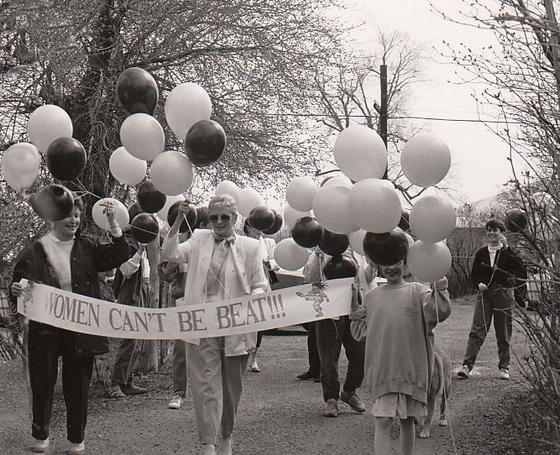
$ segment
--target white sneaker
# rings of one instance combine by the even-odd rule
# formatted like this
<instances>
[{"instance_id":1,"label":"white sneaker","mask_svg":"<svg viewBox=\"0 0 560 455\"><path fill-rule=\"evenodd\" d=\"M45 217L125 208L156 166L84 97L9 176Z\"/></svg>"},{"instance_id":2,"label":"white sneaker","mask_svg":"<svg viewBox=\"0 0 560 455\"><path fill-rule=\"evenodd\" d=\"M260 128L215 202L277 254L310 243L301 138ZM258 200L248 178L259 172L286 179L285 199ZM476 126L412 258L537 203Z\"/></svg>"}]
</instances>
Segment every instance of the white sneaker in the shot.
<instances>
[{"instance_id":1,"label":"white sneaker","mask_svg":"<svg viewBox=\"0 0 560 455\"><path fill-rule=\"evenodd\" d=\"M470 370L468 366L466 365L462 365L460 369L458 370L457 374L460 378L464 378L464 379L468 378L470 374Z\"/></svg>"},{"instance_id":2,"label":"white sneaker","mask_svg":"<svg viewBox=\"0 0 560 455\"><path fill-rule=\"evenodd\" d=\"M504 380L508 380L510 379L509 370L504 368L500 368L499 371L499 378Z\"/></svg>"},{"instance_id":3,"label":"white sneaker","mask_svg":"<svg viewBox=\"0 0 560 455\"><path fill-rule=\"evenodd\" d=\"M85 442L83 441L80 443L71 443L66 453L75 455L78 454L83 454L85 451Z\"/></svg>"},{"instance_id":4,"label":"white sneaker","mask_svg":"<svg viewBox=\"0 0 560 455\"><path fill-rule=\"evenodd\" d=\"M168 404L168 408L171 409L178 409L182 406L183 402L183 397L179 395L174 395L174 397L172 398Z\"/></svg>"},{"instance_id":5,"label":"white sneaker","mask_svg":"<svg viewBox=\"0 0 560 455\"><path fill-rule=\"evenodd\" d=\"M47 437L48 438L44 440L36 439L31 449L32 451L33 452L38 453L42 453L46 452L50 444L50 439Z\"/></svg>"}]
</instances>

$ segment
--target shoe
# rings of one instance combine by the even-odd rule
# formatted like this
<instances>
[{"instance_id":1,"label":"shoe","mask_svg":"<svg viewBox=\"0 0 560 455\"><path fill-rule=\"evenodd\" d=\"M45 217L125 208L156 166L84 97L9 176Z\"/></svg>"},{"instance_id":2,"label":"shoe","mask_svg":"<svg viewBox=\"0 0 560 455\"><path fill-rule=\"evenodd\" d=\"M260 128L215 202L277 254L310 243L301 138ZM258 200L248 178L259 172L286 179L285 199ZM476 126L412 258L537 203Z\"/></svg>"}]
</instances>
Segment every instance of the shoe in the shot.
<instances>
[{"instance_id":1,"label":"shoe","mask_svg":"<svg viewBox=\"0 0 560 455\"><path fill-rule=\"evenodd\" d=\"M71 443L66 453L75 455L78 454L83 454L85 451L85 442L83 441L80 443Z\"/></svg>"},{"instance_id":2,"label":"shoe","mask_svg":"<svg viewBox=\"0 0 560 455\"><path fill-rule=\"evenodd\" d=\"M32 451L33 452L38 453L42 453L46 452L50 444L50 441L48 437L44 440L36 439L31 449Z\"/></svg>"},{"instance_id":3,"label":"shoe","mask_svg":"<svg viewBox=\"0 0 560 455\"><path fill-rule=\"evenodd\" d=\"M216 450L217 455L232 455L232 436L230 435L229 437L222 439L218 447L217 452Z\"/></svg>"},{"instance_id":4,"label":"shoe","mask_svg":"<svg viewBox=\"0 0 560 455\"><path fill-rule=\"evenodd\" d=\"M118 384L112 384L109 390L109 397L117 399L126 397L125 393L121 390L121 386Z\"/></svg>"},{"instance_id":5,"label":"shoe","mask_svg":"<svg viewBox=\"0 0 560 455\"><path fill-rule=\"evenodd\" d=\"M148 392L148 388L139 387L132 383L120 387L122 388L120 389L127 395L135 395L144 394Z\"/></svg>"},{"instance_id":6,"label":"shoe","mask_svg":"<svg viewBox=\"0 0 560 455\"><path fill-rule=\"evenodd\" d=\"M251 363L249 367L249 371L256 373L260 373L261 371L256 361L255 361Z\"/></svg>"},{"instance_id":7,"label":"shoe","mask_svg":"<svg viewBox=\"0 0 560 455\"><path fill-rule=\"evenodd\" d=\"M505 380L509 380L510 378L509 370L505 368L500 368L499 371L499 378Z\"/></svg>"},{"instance_id":8,"label":"shoe","mask_svg":"<svg viewBox=\"0 0 560 455\"><path fill-rule=\"evenodd\" d=\"M336 399L330 398L332 399L328 399L325 405L323 412L323 416L328 417L337 417L338 415L338 403Z\"/></svg>"},{"instance_id":9,"label":"shoe","mask_svg":"<svg viewBox=\"0 0 560 455\"><path fill-rule=\"evenodd\" d=\"M183 397L180 395L176 394L170 401L168 404L168 408L171 409L178 409L182 406L183 402Z\"/></svg>"},{"instance_id":10,"label":"shoe","mask_svg":"<svg viewBox=\"0 0 560 455\"><path fill-rule=\"evenodd\" d=\"M469 377L471 369L467 366L469 365L462 365L457 374L459 377L465 379Z\"/></svg>"},{"instance_id":11,"label":"shoe","mask_svg":"<svg viewBox=\"0 0 560 455\"><path fill-rule=\"evenodd\" d=\"M365 412L366 408L364 404L355 392L354 393L350 393L342 391L340 395L340 399L347 404L356 412L362 413Z\"/></svg>"},{"instance_id":12,"label":"shoe","mask_svg":"<svg viewBox=\"0 0 560 455\"><path fill-rule=\"evenodd\" d=\"M306 372L296 376L298 380L309 380L314 379L318 376L316 376L309 371L306 371Z\"/></svg>"},{"instance_id":13,"label":"shoe","mask_svg":"<svg viewBox=\"0 0 560 455\"><path fill-rule=\"evenodd\" d=\"M202 455L216 455L215 445L213 444L204 444L202 447Z\"/></svg>"}]
</instances>

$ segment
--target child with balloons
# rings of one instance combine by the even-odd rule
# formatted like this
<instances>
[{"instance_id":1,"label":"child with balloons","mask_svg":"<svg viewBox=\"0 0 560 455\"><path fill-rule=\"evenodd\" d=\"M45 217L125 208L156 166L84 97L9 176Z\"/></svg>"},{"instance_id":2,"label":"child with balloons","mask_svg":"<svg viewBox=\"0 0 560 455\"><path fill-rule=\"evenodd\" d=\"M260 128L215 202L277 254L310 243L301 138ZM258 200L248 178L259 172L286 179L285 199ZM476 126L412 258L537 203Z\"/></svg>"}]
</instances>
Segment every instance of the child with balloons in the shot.
<instances>
[{"instance_id":1,"label":"child with balloons","mask_svg":"<svg viewBox=\"0 0 560 455\"><path fill-rule=\"evenodd\" d=\"M359 306L359 290L353 285L351 324L350 329L356 340L365 340L364 385L370 389L374 400L372 412L375 417L375 429L374 450L376 455L387 455L391 453L391 437L392 419L398 417L400 424L400 442L402 455L412 455L414 451L415 432L414 419L427 415L427 396L434 355L434 343L432 331L437 324L447 319L451 311L446 277L433 284L431 288L417 282L404 282L405 265L404 259L392 264L380 266L381 273L386 278L386 283L372 289L364 295L363 306Z\"/></svg>"}]
</instances>

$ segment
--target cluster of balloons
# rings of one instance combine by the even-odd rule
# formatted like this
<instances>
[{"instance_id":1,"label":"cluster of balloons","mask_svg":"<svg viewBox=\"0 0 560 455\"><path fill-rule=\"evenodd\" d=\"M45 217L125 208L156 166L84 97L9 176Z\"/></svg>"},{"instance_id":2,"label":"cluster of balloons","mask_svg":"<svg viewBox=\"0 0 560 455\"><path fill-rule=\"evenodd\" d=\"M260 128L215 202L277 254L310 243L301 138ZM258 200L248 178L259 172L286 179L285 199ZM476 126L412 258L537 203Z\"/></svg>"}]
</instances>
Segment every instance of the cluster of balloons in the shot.
<instances>
[{"instance_id":1,"label":"cluster of balloons","mask_svg":"<svg viewBox=\"0 0 560 455\"><path fill-rule=\"evenodd\" d=\"M48 169L53 177L61 181L72 181L81 175L87 163L87 154L81 143L72 137L73 127L71 119L63 109L54 105L45 105L36 109L29 117L27 128L28 135L30 142L26 142L14 144L3 153L2 160L2 173L8 185L18 192L31 188L39 175L41 163L41 154L43 154Z\"/></svg>"},{"instance_id":2,"label":"cluster of balloons","mask_svg":"<svg viewBox=\"0 0 560 455\"><path fill-rule=\"evenodd\" d=\"M268 208L259 192L250 187L240 188L233 182L229 180L223 180L215 187L215 195L230 195L236 202L239 213L246 218L249 225L267 235L272 235L278 232L281 228L284 221L280 213L273 209Z\"/></svg>"},{"instance_id":3,"label":"cluster of balloons","mask_svg":"<svg viewBox=\"0 0 560 455\"><path fill-rule=\"evenodd\" d=\"M284 212L284 219L292 231L292 239L280 242L276 249L284 242L281 252L290 252L291 258L286 254L276 259L282 268L293 270L305 265L303 250L316 247L337 258L335 263L342 264L340 253L350 245L355 252L365 255L378 265L391 265L407 257L410 268L415 277L422 281L434 281L444 276L451 266L451 255L444 241L455 230L456 212L450 200L443 196L424 196L416 202L409 213L403 210L400 197L392 182L382 179L387 169L387 150L382 140L376 132L364 126L352 126L339 133L333 148L335 161L344 175L325 179L320 187L308 176L294 178L287 187L286 198L288 205ZM449 170L451 159L447 145L437 137L426 134L419 134L406 143L401 154L401 164L404 174L413 184L423 187L435 185L443 179ZM411 239L404 231L410 231L417 241L412 244Z\"/></svg>"}]
</instances>

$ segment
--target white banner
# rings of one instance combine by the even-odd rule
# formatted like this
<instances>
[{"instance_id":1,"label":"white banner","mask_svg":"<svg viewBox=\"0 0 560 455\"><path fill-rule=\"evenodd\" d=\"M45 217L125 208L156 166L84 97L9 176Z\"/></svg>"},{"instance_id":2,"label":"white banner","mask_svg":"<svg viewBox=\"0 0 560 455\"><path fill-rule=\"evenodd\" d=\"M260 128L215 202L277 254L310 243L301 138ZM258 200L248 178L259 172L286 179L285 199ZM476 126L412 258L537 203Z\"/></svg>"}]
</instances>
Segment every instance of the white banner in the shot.
<instances>
[{"instance_id":1,"label":"white banner","mask_svg":"<svg viewBox=\"0 0 560 455\"><path fill-rule=\"evenodd\" d=\"M22 281L26 287L18 302L18 312L32 320L73 331L116 338L147 339L186 339L212 337L261 331L350 314L351 304L351 289L352 277L287 288L266 293L237 298L224 301L162 309L142 308L113 303L73 293L45 285Z\"/></svg>"}]
</instances>

